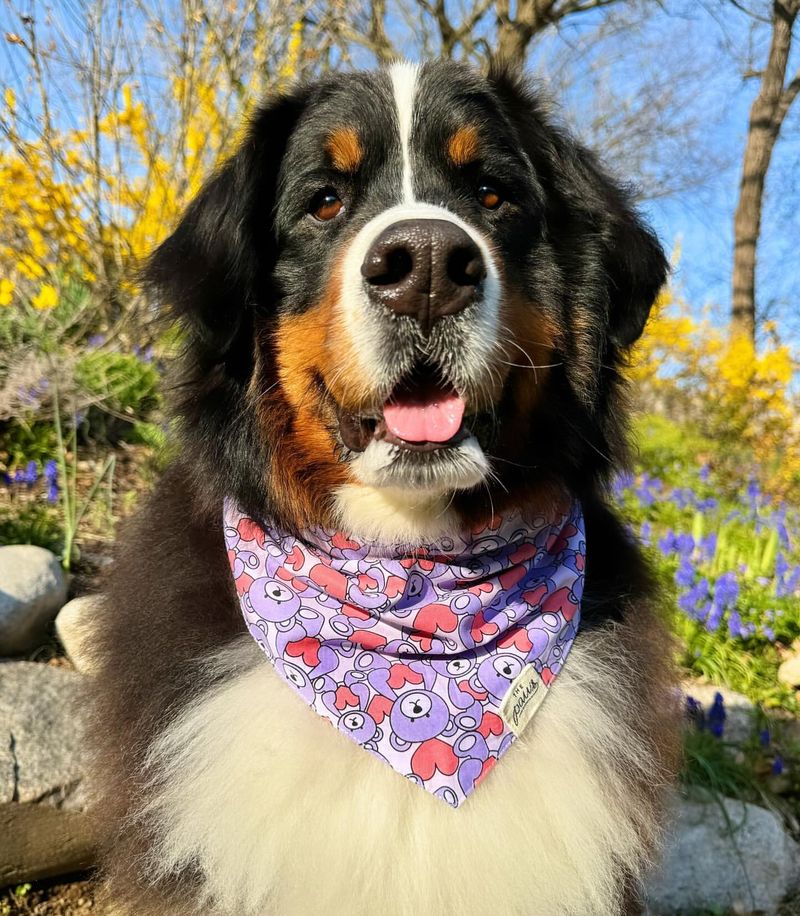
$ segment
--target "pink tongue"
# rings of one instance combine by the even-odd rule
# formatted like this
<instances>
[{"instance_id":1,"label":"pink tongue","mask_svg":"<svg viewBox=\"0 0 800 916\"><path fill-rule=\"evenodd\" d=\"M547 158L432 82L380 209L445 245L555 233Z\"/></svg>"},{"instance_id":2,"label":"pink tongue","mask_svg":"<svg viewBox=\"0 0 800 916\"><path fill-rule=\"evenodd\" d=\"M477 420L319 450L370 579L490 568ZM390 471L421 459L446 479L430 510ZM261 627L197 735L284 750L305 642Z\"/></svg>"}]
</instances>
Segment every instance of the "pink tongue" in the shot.
<instances>
[{"instance_id":1,"label":"pink tongue","mask_svg":"<svg viewBox=\"0 0 800 916\"><path fill-rule=\"evenodd\" d=\"M453 392L430 392L425 400L415 399L410 396L402 400L389 402L384 406L384 418L388 429L395 436L406 441L416 443L425 442L444 443L453 438L460 429L465 409L465 404L462 398Z\"/></svg>"}]
</instances>

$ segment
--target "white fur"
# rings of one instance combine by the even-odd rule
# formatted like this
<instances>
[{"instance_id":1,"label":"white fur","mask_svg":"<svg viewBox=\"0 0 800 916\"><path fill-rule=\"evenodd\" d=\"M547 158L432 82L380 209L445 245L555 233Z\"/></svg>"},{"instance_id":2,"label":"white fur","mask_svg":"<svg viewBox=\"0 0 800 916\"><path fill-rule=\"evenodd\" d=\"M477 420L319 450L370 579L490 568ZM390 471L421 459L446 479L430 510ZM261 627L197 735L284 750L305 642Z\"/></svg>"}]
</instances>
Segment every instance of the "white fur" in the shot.
<instances>
[{"instance_id":1,"label":"white fur","mask_svg":"<svg viewBox=\"0 0 800 916\"><path fill-rule=\"evenodd\" d=\"M278 677L250 638L235 642L214 662L226 680L206 692L169 728L153 749L150 772L159 789L144 816L155 824L156 839L148 874L154 880L191 865L201 876L197 913L206 916L488 916L611 916L618 913L616 892L622 871L639 872L643 843L653 839L654 828L646 805L631 793L631 784L649 781L650 756L633 738L625 720L637 678L617 653L612 627L583 634L529 728L460 809L454 811L348 740L310 709Z\"/></svg>"},{"instance_id":2,"label":"white fur","mask_svg":"<svg viewBox=\"0 0 800 916\"><path fill-rule=\"evenodd\" d=\"M456 490L466 490L476 486L488 475L490 468L488 459L474 436L470 436L457 445L448 447L440 456L438 452L427 453L425 462L417 462L412 470L402 465L403 456L399 447L383 440L372 440L364 451L350 461L350 471L357 480L370 487L404 488L410 501L415 501L420 493L437 495L451 493Z\"/></svg>"},{"instance_id":3,"label":"white fur","mask_svg":"<svg viewBox=\"0 0 800 916\"><path fill-rule=\"evenodd\" d=\"M461 523L457 515L449 509L449 500L444 495L415 492L404 489L381 488L355 485L345 485L335 490L334 495L337 528L350 533L357 539L387 543L424 543L457 533Z\"/></svg>"},{"instance_id":4,"label":"white fur","mask_svg":"<svg viewBox=\"0 0 800 916\"><path fill-rule=\"evenodd\" d=\"M350 244L343 262L341 297L339 302L345 327L354 345L353 350L361 364L360 369L378 389L385 388L387 397L391 388L403 374L412 368L413 361L408 365L398 365L398 356L386 327L395 318L386 311L377 311L367 298L361 268L368 251L379 234L395 223L403 220L432 219L449 221L464 231L480 249L486 269L481 302L470 308L470 320L460 332L458 338L463 361L468 363L471 376L475 379L492 371L492 358L497 352L501 285L499 273L493 253L484 235L446 208L430 204L416 203L396 205L385 210L362 227Z\"/></svg>"},{"instance_id":5,"label":"white fur","mask_svg":"<svg viewBox=\"0 0 800 916\"><path fill-rule=\"evenodd\" d=\"M389 69L397 115L397 120L401 143L403 170L402 180L403 200L407 203L414 202L413 176L410 153L410 140L413 123L414 104L420 65L405 61L393 64Z\"/></svg>"}]
</instances>

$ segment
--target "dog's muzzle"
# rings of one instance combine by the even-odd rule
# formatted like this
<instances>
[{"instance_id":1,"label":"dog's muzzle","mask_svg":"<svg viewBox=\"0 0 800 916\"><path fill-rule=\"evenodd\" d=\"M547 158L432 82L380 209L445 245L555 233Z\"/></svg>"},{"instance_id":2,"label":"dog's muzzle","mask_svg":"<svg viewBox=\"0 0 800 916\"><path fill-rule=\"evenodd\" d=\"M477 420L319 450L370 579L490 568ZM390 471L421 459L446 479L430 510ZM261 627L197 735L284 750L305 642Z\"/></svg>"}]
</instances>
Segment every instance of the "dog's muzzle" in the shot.
<instances>
[{"instance_id":1,"label":"dog's muzzle","mask_svg":"<svg viewBox=\"0 0 800 916\"><path fill-rule=\"evenodd\" d=\"M476 242L462 229L452 222L441 219L409 219L393 223L378 235L367 252L361 267L368 297L372 302L388 309L395 314L414 318L424 334L428 335L435 321L445 316L457 314L476 301L480 295L487 268Z\"/></svg>"}]
</instances>

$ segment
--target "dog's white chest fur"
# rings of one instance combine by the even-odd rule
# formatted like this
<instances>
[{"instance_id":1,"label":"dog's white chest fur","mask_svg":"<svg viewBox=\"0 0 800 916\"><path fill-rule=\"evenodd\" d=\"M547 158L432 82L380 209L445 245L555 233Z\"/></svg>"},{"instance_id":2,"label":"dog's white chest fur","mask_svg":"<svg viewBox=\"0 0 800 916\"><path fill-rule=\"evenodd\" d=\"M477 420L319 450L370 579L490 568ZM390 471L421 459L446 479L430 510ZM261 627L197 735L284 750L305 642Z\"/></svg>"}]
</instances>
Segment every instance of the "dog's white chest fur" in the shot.
<instances>
[{"instance_id":1,"label":"dog's white chest fur","mask_svg":"<svg viewBox=\"0 0 800 916\"><path fill-rule=\"evenodd\" d=\"M166 731L152 753L152 766L161 787L145 815L153 819L157 835L150 871L153 879L188 865L198 867L205 883L198 913L243 916L321 916L381 914L388 916L518 914L549 916L616 913L621 873L639 872L643 844L653 839L649 810L631 791L631 783L646 782L649 757L632 737L623 718L632 686L618 659L607 665L614 641L611 628L583 635L548 698L525 733L463 807L453 811L340 734L312 711L275 675L252 640L238 641L215 662L229 670L224 683L209 690Z\"/></svg>"}]
</instances>

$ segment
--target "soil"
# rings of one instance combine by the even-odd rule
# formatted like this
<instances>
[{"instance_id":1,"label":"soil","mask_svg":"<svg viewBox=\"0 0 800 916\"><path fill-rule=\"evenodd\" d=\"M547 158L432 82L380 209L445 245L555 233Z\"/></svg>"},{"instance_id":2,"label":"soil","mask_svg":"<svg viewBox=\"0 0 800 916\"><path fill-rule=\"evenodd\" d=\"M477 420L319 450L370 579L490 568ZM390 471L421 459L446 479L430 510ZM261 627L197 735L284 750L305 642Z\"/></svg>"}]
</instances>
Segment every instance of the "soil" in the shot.
<instances>
[{"instance_id":1,"label":"soil","mask_svg":"<svg viewBox=\"0 0 800 916\"><path fill-rule=\"evenodd\" d=\"M85 876L76 876L71 879L59 878L52 881L36 883L28 889L28 884L0 891L0 916L55 916L100 916L101 912L95 901L95 889L92 880Z\"/></svg>"}]
</instances>

